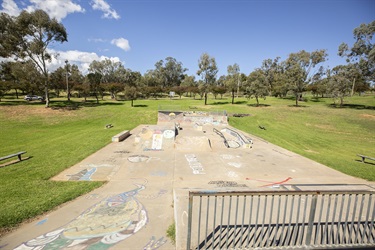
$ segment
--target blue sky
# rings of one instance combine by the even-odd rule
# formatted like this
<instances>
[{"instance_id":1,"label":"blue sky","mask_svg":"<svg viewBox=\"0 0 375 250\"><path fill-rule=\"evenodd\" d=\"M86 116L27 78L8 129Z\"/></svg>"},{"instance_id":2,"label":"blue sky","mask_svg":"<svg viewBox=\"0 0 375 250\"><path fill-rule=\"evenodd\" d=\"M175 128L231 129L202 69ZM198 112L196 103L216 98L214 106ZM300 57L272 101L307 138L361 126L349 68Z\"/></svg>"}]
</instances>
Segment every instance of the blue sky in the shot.
<instances>
[{"instance_id":1,"label":"blue sky","mask_svg":"<svg viewBox=\"0 0 375 250\"><path fill-rule=\"evenodd\" d=\"M324 65L331 68L336 65L345 63L345 60L337 56L338 46L343 42L354 44L353 29L364 23L369 23L375 19L375 0L265 0L261 1L249 0L20 0L2 0L1 11L15 16L22 10L44 9L48 13L62 22L68 33L68 42L61 44L55 44L50 48L60 56L51 64L51 70L63 64L65 60L78 65L85 71L92 60L100 60L106 58L123 63L126 68L143 73L153 68L156 62L170 56L181 62L189 75L195 75L198 68L198 60L202 53L206 53L215 58L219 69L219 75L224 75L228 65L239 64L241 72L247 75L260 65L264 59L280 57L284 61L290 53L305 50L310 52L319 49L327 49L329 56Z\"/></svg>"}]
</instances>

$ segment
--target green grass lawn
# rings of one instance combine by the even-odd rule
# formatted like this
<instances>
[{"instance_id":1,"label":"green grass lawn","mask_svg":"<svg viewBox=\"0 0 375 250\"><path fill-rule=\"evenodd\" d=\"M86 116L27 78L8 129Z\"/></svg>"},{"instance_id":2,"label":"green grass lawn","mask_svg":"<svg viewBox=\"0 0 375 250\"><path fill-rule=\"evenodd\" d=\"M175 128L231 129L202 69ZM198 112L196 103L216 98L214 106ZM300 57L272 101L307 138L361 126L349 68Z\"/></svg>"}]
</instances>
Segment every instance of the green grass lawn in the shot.
<instances>
[{"instance_id":1,"label":"green grass lawn","mask_svg":"<svg viewBox=\"0 0 375 250\"><path fill-rule=\"evenodd\" d=\"M4 99L0 102L1 136L0 156L26 150L30 159L0 169L0 199L3 203L0 207L0 234L26 220L37 216L102 185L102 182L55 182L48 179L75 164L111 142L111 137L123 130L130 130L141 124L155 124L157 120L157 111L159 106L174 106L186 111L193 106L200 110L220 111L225 109L229 114L238 113L252 114L243 118L230 117L230 124L235 127L345 173L375 182L375 164L364 164L357 161L356 153L375 157L375 97L370 95L363 97L354 97L346 99L346 105L342 108L332 107L333 99L316 99L308 98L306 102L301 102L301 107L294 107L294 99L267 98L261 101L261 107L255 107L255 100L237 99L235 105L230 104L230 98L218 99L210 99L206 107L203 100L194 100L189 98L152 100L136 100L134 108L130 106L130 102L103 101L98 105L91 101L83 103L81 99L74 99L69 103L63 100L53 99L49 109L39 102L27 103L21 100ZM115 127L105 130L105 125L110 123ZM264 126L266 130L259 129L259 125Z\"/></svg>"}]
</instances>

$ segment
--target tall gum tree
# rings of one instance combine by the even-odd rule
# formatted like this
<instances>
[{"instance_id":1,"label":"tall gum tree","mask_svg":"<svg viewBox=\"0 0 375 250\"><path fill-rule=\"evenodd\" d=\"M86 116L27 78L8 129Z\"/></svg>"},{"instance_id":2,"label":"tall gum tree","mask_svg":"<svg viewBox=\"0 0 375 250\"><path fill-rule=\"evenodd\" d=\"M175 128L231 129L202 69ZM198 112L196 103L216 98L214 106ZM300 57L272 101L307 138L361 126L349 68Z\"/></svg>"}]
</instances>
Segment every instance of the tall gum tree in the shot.
<instances>
[{"instance_id":1,"label":"tall gum tree","mask_svg":"<svg viewBox=\"0 0 375 250\"><path fill-rule=\"evenodd\" d=\"M49 74L47 66L47 62L51 61L53 56L48 50L48 48L52 43L57 42L63 43L67 41L67 33L65 27L54 18L51 19L45 11L41 10L36 10L32 12L22 11L18 17L12 17L5 13L1 13L0 20L0 56L7 58L12 58L20 60L31 60L42 74L44 79L44 88L46 100L46 107L49 107Z\"/></svg>"},{"instance_id":2,"label":"tall gum tree","mask_svg":"<svg viewBox=\"0 0 375 250\"><path fill-rule=\"evenodd\" d=\"M312 77L311 74L312 69L319 64L325 61L328 55L324 49L318 50L311 52L307 52L303 50L296 53L291 53L288 58L285 62L286 67L285 68L285 73L287 77L289 84L289 89L295 96L296 106L298 106L298 102L302 94L305 90L307 86L311 81Z\"/></svg>"},{"instance_id":3,"label":"tall gum tree","mask_svg":"<svg viewBox=\"0 0 375 250\"><path fill-rule=\"evenodd\" d=\"M214 57L210 57L207 53L203 53L200 58L198 62L199 70L198 68L197 75L201 76L201 77L203 81L203 88L204 92L203 92L205 100L205 105L207 105L207 94L209 87L210 86L211 86L215 83L218 70L215 58Z\"/></svg>"},{"instance_id":4,"label":"tall gum tree","mask_svg":"<svg viewBox=\"0 0 375 250\"><path fill-rule=\"evenodd\" d=\"M339 47L338 51L338 55L342 57L346 57L347 62L351 64L359 70L361 74L359 75L364 77L367 82L375 82L375 44L374 40L375 28L375 21L370 22L372 23L366 24L362 24L358 27L354 29L353 33L355 41L356 41L351 48L347 43L342 43ZM351 75L352 83L352 95L355 88L356 82L359 78L354 75Z\"/></svg>"}]
</instances>

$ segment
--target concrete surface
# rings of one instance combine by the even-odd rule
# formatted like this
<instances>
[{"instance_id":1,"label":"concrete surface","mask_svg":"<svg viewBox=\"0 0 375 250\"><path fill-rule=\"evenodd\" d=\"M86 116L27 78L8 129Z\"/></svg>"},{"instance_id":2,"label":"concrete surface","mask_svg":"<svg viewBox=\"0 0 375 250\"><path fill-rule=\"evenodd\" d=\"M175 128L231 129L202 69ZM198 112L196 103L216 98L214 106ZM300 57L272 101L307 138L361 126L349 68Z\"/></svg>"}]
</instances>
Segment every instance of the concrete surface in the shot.
<instances>
[{"instance_id":1,"label":"concrete surface","mask_svg":"<svg viewBox=\"0 0 375 250\"><path fill-rule=\"evenodd\" d=\"M214 124L182 126L176 137L171 138L174 123L166 123L161 126L141 125L131 131L131 136L124 141L112 143L55 177L55 181L79 181L102 180L109 181L106 185L90 193L64 205L7 235L0 240L0 249L155 249L186 249L188 194L189 190L250 190L269 189L281 184L367 184L375 187L373 183L346 175L258 138L244 133L245 137L253 139L253 148L226 148L221 137L213 132ZM166 235L167 228L176 220L177 241L174 246ZM220 131L225 126L217 126Z\"/></svg>"}]
</instances>

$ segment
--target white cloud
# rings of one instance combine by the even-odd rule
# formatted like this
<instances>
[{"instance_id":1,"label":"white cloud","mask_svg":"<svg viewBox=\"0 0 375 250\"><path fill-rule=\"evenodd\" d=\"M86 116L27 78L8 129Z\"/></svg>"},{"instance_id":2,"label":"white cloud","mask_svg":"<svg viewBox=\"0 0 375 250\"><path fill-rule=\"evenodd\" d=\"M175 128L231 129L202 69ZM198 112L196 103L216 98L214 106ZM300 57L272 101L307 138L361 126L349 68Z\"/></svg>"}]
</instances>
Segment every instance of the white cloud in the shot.
<instances>
[{"instance_id":1,"label":"white cloud","mask_svg":"<svg viewBox=\"0 0 375 250\"><path fill-rule=\"evenodd\" d=\"M83 8L78 4L75 3L71 0L63 0L65 1L57 0L30 0L31 5L26 8L26 10L30 12L33 11L37 9L41 9L45 11L49 14L51 18L55 18L59 21L60 21L65 18L68 14L76 12L85 12L84 8Z\"/></svg>"},{"instance_id":2,"label":"white cloud","mask_svg":"<svg viewBox=\"0 0 375 250\"><path fill-rule=\"evenodd\" d=\"M105 59L108 59L114 62L121 62L120 58L116 57L112 57L100 56L95 53L91 52L86 52L74 50L66 51L56 51L50 50L48 51L52 54L58 54L58 57L53 59L48 65L48 68L50 72L52 72L57 69L57 68L65 65L65 60L68 60L70 64L76 64L84 75L88 73L89 64L90 65L92 61L96 60L97 61L101 61Z\"/></svg>"},{"instance_id":3,"label":"white cloud","mask_svg":"<svg viewBox=\"0 0 375 250\"><path fill-rule=\"evenodd\" d=\"M111 7L108 3L103 0L93 0L91 3L93 9L95 10L99 10L104 12L103 17L105 18L112 19L110 18L116 19L120 19L120 15L113 9Z\"/></svg>"},{"instance_id":4,"label":"white cloud","mask_svg":"<svg viewBox=\"0 0 375 250\"><path fill-rule=\"evenodd\" d=\"M130 49L129 41L127 39L121 38L117 38L119 39L113 39L111 42L111 44L113 44L122 49L125 51L131 50Z\"/></svg>"},{"instance_id":5,"label":"white cloud","mask_svg":"<svg viewBox=\"0 0 375 250\"><path fill-rule=\"evenodd\" d=\"M3 0L2 4L1 5L3 9L0 12L3 12L8 14L12 16L17 16L19 15L21 11L18 7L16 3L12 0Z\"/></svg>"}]
</instances>

